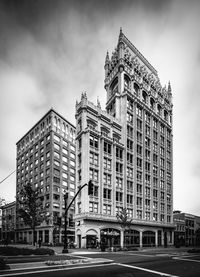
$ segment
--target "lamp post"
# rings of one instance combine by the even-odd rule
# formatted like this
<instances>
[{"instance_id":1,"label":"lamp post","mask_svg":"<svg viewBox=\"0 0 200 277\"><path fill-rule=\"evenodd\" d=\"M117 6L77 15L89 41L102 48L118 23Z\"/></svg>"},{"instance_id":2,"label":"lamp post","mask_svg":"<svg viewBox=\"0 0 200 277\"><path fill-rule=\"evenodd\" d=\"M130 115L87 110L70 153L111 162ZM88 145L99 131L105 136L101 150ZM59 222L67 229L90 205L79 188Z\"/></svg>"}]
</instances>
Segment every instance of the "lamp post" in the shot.
<instances>
[{"instance_id":1,"label":"lamp post","mask_svg":"<svg viewBox=\"0 0 200 277\"><path fill-rule=\"evenodd\" d=\"M68 253L68 243L67 239L68 241L67 234L67 225L68 217L67 219L68 215L67 203L68 197L68 193L65 193L64 198L65 208L64 227L64 247L62 253Z\"/></svg>"},{"instance_id":2,"label":"lamp post","mask_svg":"<svg viewBox=\"0 0 200 277\"><path fill-rule=\"evenodd\" d=\"M68 211L71 206L73 203L79 192L86 186L88 186L88 195L92 194L93 192L93 188L94 186L91 180L87 183L80 187L79 189L73 198L68 206L67 207L68 193L65 193L64 197L65 205L65 215L64 219L65 217L64 230L64 247L62 251L62 253L68 253L68 249L67 234L67 223Z\"/></svg>"}]
</instances>

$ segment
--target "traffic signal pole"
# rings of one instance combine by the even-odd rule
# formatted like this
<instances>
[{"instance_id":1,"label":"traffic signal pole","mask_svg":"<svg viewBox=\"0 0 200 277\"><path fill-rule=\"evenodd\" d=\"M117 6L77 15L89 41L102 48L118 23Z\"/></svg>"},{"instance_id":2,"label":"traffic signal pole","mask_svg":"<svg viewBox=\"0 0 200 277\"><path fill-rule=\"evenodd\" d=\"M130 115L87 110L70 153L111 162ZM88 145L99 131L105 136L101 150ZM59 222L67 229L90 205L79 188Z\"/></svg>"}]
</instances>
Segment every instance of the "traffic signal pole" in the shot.
<instances>
[{"instance_id":1,"label":"traffic signal pole","mask_svg":"<svg viewBox=\"0 0 200 277\"><path fill-rule=\"evenodd\" d=\"M64 228L65 226L64 231L64 247L62 251L62 253L68 253L68 249L67 234L67 223L68 215L68 211L76 198L79 193L84 187L88 185L88 188L89 186L88 193L89 195L91 192L91 187L93 187L93 185L92 181L88 181L90 182L88 184L86 183L82 186L81 186L73 198L68 206L67 205L68 193L65 193L64 197L65 203L65 217L64 217L65 219Z\"/></svg>"}]
</instances>

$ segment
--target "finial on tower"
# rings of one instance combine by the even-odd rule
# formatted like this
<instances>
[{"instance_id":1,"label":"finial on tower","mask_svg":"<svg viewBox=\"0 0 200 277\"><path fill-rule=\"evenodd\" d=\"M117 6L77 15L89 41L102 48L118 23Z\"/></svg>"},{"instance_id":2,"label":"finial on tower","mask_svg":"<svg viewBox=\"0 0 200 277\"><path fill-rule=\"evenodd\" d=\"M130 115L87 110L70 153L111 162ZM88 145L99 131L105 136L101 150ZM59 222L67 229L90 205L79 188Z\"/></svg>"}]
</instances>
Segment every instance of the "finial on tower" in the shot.
<instances>
[{"instance_id":1,"label":"finial on tower","mask_svg":"<svg viewBox=\"0 0 200 277\"><path fill-rule=\"evenodd\" d=\"M101 105L100 104L99 98L97 96L97 107L101 109Z\"/></svg>"},{"instance_id":2,"label":"finial on tower","mask_svg":"<svg viewBox=\"0 0 200 277\"><path fill-rule=\"evenodd\" d=\"M105 62L105 64L109 63L110 61L109 56L109 52L107 51Z\"/></svg>"},{"instance_id":3,"label":"finial on tower","mask_svg":"<svg viewBox=\"0 0 200 277\"><path fill-rule=\"evenodd\" d=\"M122 27L120 27L119 39L123 37Z\"/></svg>"},{"instance_id":4,"label":"finial on tower","mask_svg":"<svg viewBox=\"0 0 200 277\"><path fill-rule=\"evenodd\" d=\"M171 89L171 85L169 80L168 85L168 91L170 94L172 90Z\"/></svg>"}]
</instances>

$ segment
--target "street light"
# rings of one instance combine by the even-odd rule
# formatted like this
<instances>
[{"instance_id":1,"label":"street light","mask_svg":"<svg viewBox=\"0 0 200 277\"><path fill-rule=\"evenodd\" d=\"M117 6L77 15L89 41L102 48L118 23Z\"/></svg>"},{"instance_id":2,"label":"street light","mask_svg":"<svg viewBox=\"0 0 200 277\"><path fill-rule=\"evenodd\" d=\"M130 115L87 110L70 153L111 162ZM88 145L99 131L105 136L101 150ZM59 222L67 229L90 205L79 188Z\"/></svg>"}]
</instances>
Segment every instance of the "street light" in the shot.
<instances>
[{"instance_id":1,"label":"street light","mask_svg":"<svg viewBox=\"0 0 200 277\"><path fill-rule=\"evenodd\" d=\"M64 247L62 253L68 253L68 243L67 239L68 241L67 236L67 223L68 211L67 207L68 193L65 193L64 197L65 209L65 215L64 220L65 218L64 225L65 229L64 230Z\"/></svg>"},{"instance_id":2,"label":"street light","mask_svg":"<svg viewBox=\"0 0 200 277\"><path fill-rule=\"evenodd\" d=\"M64 197L65 205L65 217L64 217L65 219L64 228L65 226L64 231L64 247L62 251L62 253L68 253L68 249L67 234L67 223L68 211L71 206L73 203L79 192L86 186L88 186L88 195L92 195L93 194L93 190L94 186L91 180L87 183L80 187L79 189L73 198L68 206L67 207L68 197L68 193L65 193Z\"/></svg>"}]
</instances>

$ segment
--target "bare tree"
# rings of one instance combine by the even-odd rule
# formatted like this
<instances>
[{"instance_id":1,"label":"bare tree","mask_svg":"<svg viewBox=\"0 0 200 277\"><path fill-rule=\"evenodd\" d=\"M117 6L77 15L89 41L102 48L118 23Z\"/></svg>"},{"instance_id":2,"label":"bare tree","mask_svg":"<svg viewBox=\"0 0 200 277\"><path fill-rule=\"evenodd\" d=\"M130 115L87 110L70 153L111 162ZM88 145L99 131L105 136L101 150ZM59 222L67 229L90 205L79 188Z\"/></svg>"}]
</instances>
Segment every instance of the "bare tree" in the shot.
<instances>
[{"instance_id":1,"label":"bare tree","mask_svg":"<svg viewBox=\"0 0 200 277\"><path fill-rule=\"evenodd\" d=\"M122 249L124 246L124 232L126 228L130 228L132 221L132 219L130 219L128 213L127 208L124 208L116 214L117 219L120 224L122 228L122 239L123 237L122 243L123 241L122 245Z\"/></svg>"}]
</instances>

